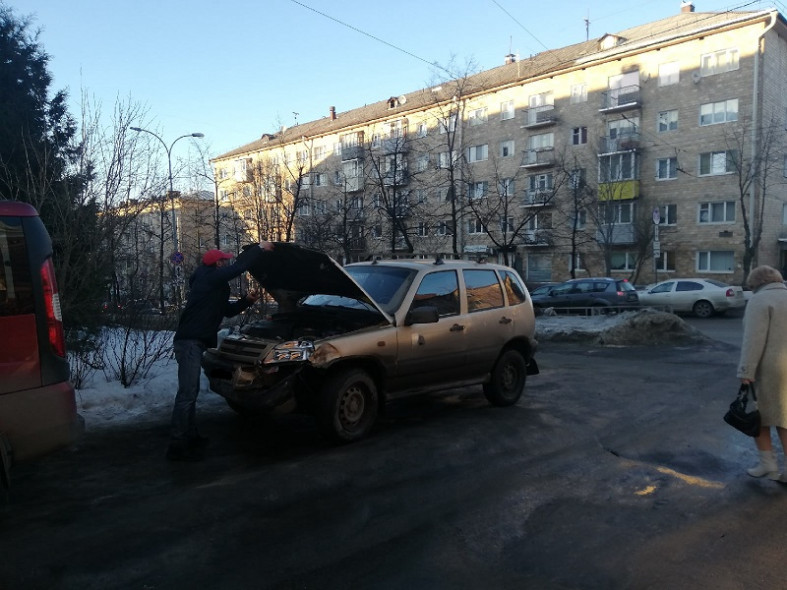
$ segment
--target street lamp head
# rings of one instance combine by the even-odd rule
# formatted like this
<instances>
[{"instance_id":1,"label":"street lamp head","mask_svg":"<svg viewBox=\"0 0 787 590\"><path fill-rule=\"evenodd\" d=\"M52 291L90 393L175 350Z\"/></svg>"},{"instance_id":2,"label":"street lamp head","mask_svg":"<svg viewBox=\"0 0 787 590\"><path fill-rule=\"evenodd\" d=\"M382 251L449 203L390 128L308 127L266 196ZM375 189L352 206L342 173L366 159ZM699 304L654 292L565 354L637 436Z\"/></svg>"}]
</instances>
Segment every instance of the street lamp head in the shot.
<instances>
[{"instance_id":1,"label":"street lamp head","mask_svg":"<svg viewBox=\"0 0 787 590\"><path fill-rule=\"evenodd\" d=\"M140 132L144 130L138 127L130 127L131 130L136 132Z\"/></svg>"},{"instance_id":2,"label":"street lamp head","mask_svg":"<svg viewBox=\"0 0 787 590\"><path fill-rule=\"evenodd\" d=\"M204 136L204 134L199 132L194 132L196 133L192 133L191 136L197 138L203 138Z\"/></svg>"}]
</instances>

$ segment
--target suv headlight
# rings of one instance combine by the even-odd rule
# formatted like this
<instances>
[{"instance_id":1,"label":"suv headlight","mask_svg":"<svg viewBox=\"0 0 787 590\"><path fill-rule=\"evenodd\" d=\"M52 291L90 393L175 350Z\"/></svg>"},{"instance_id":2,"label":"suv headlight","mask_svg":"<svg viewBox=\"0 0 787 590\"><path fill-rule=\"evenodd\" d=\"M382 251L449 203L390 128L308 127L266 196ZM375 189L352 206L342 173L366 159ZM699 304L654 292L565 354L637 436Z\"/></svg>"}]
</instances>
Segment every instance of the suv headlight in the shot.
<instances>
[{"instance_id":1,"label":"suv headlight","mask_svg":"<svg viewBox=\"0 0 787 590\"><path fill-rule=\"evenodd\" d=\"M314 351L314 344L310 341L288 341L279 344L274 347L272 353L262 362L266 365L291 362L300 362L308 360Z\"/></svg>"}]
</instances>

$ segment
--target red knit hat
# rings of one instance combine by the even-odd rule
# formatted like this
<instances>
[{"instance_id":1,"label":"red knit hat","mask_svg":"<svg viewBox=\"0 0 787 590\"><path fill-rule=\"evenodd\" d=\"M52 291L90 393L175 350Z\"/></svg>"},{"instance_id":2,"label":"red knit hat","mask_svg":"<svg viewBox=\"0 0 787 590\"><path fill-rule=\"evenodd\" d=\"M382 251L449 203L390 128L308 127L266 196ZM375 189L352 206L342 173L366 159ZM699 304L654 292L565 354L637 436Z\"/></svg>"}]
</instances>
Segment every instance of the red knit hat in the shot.
<instances>
[{"instance_id":1,"label":"red knit hat","mask_svg":"<svg viewBox=\"0 0 787 590\"><path fill-rule=\"evenodd\" d=\"M216 262L220 260L233 258L232 254L217 249L213 249L208 251L204 254L202 260L202 264L210 266L215 265Z\"/></svg>"}]
</instances>

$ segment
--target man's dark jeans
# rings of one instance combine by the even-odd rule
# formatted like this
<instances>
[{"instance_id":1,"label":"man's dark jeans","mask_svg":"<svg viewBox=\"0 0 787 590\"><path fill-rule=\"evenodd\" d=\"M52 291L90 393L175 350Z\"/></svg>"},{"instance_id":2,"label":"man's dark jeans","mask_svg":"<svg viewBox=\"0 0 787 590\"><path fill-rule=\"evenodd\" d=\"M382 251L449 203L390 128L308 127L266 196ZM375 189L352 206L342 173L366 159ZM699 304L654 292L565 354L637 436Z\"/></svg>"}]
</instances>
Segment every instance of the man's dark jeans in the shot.
<instances>
[{"instance_id":1,"label":"man's dark jeans","mask_svg":"<svg viewBox=\"0 0 787 590\"><path fill-rule=\"evenodd\" d=\"M173 345L175 357L178 364L178 389L173 407L171 427L171 437L173 441L186 442L191 438L195 438L198 434L195 421L196 402L200 387L201 367L201 359L207 345L198 340L176 340Z\"/></svg>"}]
</instances>

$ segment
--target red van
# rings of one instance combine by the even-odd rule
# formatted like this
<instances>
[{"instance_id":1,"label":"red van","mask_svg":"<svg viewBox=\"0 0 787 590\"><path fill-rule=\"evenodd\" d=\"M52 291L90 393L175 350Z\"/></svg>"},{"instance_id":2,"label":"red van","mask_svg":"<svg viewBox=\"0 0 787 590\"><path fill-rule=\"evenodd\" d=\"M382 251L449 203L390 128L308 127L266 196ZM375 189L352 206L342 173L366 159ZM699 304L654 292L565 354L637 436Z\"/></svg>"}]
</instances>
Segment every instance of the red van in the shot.
<instances>
[{"instance_id":1,"label":"red van","mask_svg":"<svg viewBox=\"0 0 787 590\"><path fill-rule=\"evenodd\" d=\"M52 260L52 245L50 237L35 208L25 203L0 200L0 468L0 488L9 486L9 470L12 462L33 458L70 443L81 433L83 422L76 409L74 388L69 381L69 364L67 360L59 297Z\"/></svg>"}]
</instances>

